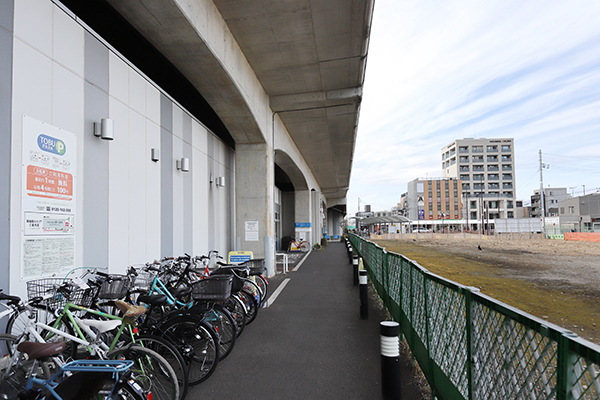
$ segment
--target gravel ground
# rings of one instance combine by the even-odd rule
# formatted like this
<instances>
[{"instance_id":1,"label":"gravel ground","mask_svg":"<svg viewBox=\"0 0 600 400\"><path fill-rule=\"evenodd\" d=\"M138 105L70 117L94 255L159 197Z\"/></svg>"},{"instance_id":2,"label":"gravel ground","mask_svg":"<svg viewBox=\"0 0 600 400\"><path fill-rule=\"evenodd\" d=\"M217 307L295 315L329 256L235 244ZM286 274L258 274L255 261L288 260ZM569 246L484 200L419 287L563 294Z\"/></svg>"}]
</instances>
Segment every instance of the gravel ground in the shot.
<instances>
[{"instance_id":1,"label":"gravel ground","mask_svg":"<svg viewBox=\"0 0 600 400\"><path fill-rule=\"evenodd\" d=\"M433 272L466 285L479 287L486 294L529 313L570 330L590 341L600 344L600 243L521 238L505 239L472 236L467 238L448 235L424 236L410 235L401 240L392 240L383 246L399 246L397 252L408 255ZM523 282L521 290L518 282ZM445 260L445 255L451 256Z\"/></svg>"},{"instance_id":2,"label":"gravel ground","mask_svg":"<svg viewBox=\"0 0 600 400\"><path fill-rule=\"evenodd\" d=\"M446 252L497 264L502 264L509 269L512 277L527 280L568 287L574 285L586 288L588 292L596 292L600 297L600 243L584 242L573 242L558 240L469 240L441 239L443 240L419 240L418 243L425 246L432 246Z\"/></svg>"}]
</instances>

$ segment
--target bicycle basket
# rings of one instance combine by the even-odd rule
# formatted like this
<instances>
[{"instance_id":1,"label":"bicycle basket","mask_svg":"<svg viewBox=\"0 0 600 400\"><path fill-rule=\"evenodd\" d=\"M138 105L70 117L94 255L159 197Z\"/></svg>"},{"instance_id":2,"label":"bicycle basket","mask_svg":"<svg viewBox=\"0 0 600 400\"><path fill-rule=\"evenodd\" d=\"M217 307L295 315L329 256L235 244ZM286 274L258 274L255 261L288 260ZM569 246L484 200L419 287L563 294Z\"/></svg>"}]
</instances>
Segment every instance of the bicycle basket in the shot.
<instances>
[{"instance_id":1,"label":"bicycle basket","mask_svg":"<svg viewBox=\"0 0 600 400\"><path fill-rule=\"evenodd\" d=\"M223 301L230 297L233 277L232 275L215 275L203 279L193 283L192 286L192 298L195 300L204 300Z\"/></svg>"},{"instance_id":2,"label":"bicycle basket","mask_svg":"<svg viewBox=\"0 0 600 400\"><path fill-rule=\"evenodd\" d=\"M149 271L138 270L133 285L134 289L145 289L149 291L154 281L155 274Z\"/></svg>"},{"instance_id":3,"label":"bicycle basket","mask_svg":"<svg viewBox=\"0 0 600 400\"><path fill-rule=\"evenodd\" d=\"M130 287L131 279L126 275L116 275L112 275L101 284L100 289L98 296L100 299L113 300L121 299L125 297Z\"/></svg>"},{"instance_id":4,"label":"bicycle basket","mask_svg":"<svg viewBox=\"0 0 600 400\"><path fill-rule=\"evenodd\" d=\"M265 265L265 260L263 259L253 259L246 261L242 264L250 267L250 270L249 275L260 275L264 274L266 269L264 263Z\"/></svg>"},{"instance_id":5,"label":"bicycle basket","mask_svg":"<svg viewBox=\"0 0 600 400\"><path fill-rule=\"evenodd\" d=\"M86 288L82 288L77 285L73 284L71 280L66 280L63 278L45 278L27 282L27 288L28 300L30 301L37 297L41 297L42 301L39 303L50 309L54 310L64 305L67 301L85 307L90 307L97 294L98 288L92 287Z\"/></svg>"}]
</instances>

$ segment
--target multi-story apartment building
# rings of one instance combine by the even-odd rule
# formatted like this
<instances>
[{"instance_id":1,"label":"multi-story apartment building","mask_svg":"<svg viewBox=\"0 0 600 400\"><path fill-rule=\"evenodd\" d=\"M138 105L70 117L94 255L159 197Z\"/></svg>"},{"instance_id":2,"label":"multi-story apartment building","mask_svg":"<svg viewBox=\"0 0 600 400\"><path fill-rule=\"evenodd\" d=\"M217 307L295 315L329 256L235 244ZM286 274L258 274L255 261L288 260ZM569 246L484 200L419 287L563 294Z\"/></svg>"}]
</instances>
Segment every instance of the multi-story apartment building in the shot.
<instances>
[{"instance_id":1,"label":"multi-story apartment building","mask_svg":"<svg viewBox=\"0 0 600 400\"><path fill-rule=\"evenodd\" d=\"M483 138L479 139L467 138L456 140L441 149L443 177L462 180L462 192L468 197L492 197L512 199L516 197L514 162L514 140L510 138L487 139Z\"/></svg>"},{"instance_id":2,"label":"multi-story apartment building","mask_svg":"<svg viewBox=\"0 0 600 400\"><path fill-rule=\"evenodd\" d=\"M446 220L451 219L462 219L462 186L460 181L452 178L418 178L408 183L408 191L404 200L406 207L405 212L409 219L415 221L419 220L424 221Z\"/></svg>"},{"instance_id":3,"label":"multi-story apartment building","mask_svg":"<svg viewBox=\"0 0 600 400\"><path fill-rule=\"evenodd\" d=\"M544 208L546 217L559 216L558 203L571 198L572 196L568 194L566 188L544 188ZM536 218L541 217L542 212L540 198L540 189L534 191L534 195L531 196L531 217Z\"/></svg>"}]
</instances>

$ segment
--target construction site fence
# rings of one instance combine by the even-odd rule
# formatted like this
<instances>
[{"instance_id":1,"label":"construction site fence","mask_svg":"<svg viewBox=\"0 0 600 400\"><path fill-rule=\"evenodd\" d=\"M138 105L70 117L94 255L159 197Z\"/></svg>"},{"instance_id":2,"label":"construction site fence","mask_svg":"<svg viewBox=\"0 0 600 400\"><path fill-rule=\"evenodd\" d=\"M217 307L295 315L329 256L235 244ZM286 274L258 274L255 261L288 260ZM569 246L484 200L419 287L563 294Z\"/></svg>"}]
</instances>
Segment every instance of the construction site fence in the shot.
<instances>
[{"instance_id":1,"label":"construction site fence","mask_svg":"<svg viewBox=\"0 0 600 400\"><path fill-rule=\"evenodd\" d=\"M350 233L349 238L353 248L363 260L372 283L393 318L397 321L414 357L418 362L436 397L443 400L464 399L474 400L543 399L571 400L588 399L600 399L600 346L579 337L574 333L484 295L476 288L465 286L436 275L402 255L390 252L374 243Z\"/></svg>"}]
</instances>

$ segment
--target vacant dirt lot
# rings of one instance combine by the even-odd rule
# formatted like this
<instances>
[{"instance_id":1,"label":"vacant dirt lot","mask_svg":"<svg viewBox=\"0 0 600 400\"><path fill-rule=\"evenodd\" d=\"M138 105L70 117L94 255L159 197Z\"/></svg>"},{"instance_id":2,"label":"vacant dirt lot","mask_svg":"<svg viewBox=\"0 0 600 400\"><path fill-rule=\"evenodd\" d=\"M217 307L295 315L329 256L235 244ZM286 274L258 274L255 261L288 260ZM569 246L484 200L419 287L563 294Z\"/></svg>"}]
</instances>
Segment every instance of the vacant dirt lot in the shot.
<instances>
[{"instance_id":1,"label":"vacant dirt lot","mask_svg":"<svg viewBox=\"0 0 600 400\"><path fill-rule=\"evenodd\" d=\"M416 261L430 271L462 284L479 287L482 292L512 306L571 330L584 338L600 344L600 243L555 241L551 240L473 240L455 239L451 237L442 239L426 239L394 241L376 241L390 251L402 254Z\"/></svg>"}]
</instances>

